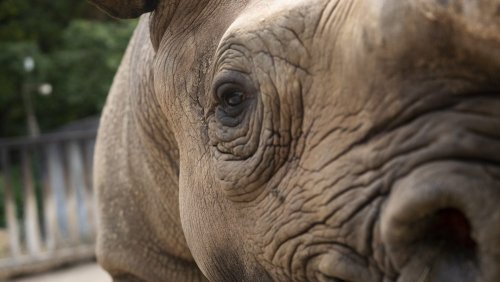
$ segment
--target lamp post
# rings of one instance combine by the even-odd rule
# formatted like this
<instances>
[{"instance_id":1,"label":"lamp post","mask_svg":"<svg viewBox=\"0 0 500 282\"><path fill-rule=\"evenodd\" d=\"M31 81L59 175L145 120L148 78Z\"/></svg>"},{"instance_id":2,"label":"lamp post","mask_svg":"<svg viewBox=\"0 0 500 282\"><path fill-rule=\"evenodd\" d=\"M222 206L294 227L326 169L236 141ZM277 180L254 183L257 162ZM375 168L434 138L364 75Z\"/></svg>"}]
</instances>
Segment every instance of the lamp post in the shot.
<instances>
[{"instance_id":1,"label":"lamp post","mask_svg":"<svg viewBox=\"0 0 500 282\"><path fill-rule=\"evenodd\" d=\"M51 84L49 83L42 83L38 88L38 92L43 96L50 96L52 92L53 88Z\"/></svg>"},{"instance_id":2,"label":"lamp post","mask_svg":"<svg viewBox=\"0 0 500 282\"><path fill-rule=\"evenodd\" d=\"M30 73L34 70L35 66L35 60L30 56L26 56L23 61L23 65L24 69L27 74L26 78L22 86L22 94L26 116L26 120L28 129L29 137L35 138L40 135L40 131L31 95L30 83L29 81Z\"/></svg>"}]
</instances>

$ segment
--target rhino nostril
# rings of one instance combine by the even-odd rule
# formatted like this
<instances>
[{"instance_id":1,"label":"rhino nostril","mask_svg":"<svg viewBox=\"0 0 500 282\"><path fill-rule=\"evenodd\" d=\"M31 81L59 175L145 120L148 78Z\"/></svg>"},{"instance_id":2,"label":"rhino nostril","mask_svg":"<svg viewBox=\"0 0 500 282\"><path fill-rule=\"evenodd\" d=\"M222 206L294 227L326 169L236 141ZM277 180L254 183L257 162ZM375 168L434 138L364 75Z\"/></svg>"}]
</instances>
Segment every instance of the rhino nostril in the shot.
<instances>
[{"instance_id":1,"label":"rhino nostril","mask_svg":"<svg viewBox=\"0 0 500 282\"><path fill-rule=\"evenodd\" d=\"M399 276L398 281L422 281L421 275L425 272L425 281L500 281L500 247L498 239L500 235L500 214L497 209L500 198L497 178L492 178L487 170L473 162L449 161L439 161L420 166L394 184L389 198L382 213L380 227L380 237L392 267Z\"/></svg>"},{"instance_id":2,"label":"rhino nostril","mask_svg":"<svg viewBox=\"0 0 500 282\"><path fill-rule=\"evenodd\" d=\"M476 244L471 235L471 225L465 215L460 210L453 208L439 209L429 220L429 223L426 234L430 234L428 239L439 244L444 245L445 250L464 252L475 252Z\"/></svg>"}]
</instances>

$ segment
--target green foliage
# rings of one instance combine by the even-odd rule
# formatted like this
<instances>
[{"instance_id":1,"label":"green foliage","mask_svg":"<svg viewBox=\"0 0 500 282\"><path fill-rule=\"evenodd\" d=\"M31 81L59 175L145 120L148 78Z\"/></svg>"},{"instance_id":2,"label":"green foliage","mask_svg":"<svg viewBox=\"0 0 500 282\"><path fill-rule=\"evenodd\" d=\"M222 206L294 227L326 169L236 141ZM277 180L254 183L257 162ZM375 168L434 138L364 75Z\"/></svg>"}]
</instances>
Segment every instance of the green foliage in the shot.
<instances>
[{"instance_id":1,"label":"green foliage","mask_svg":"<svg viewBox=\"0 0 500 282\"><path fill-rule=\"evenodd\" d=\"M110 19L85 1L49 0L0 0L0 137L26 135L25 111L21 94L24 88L30 93L34 101L36 114L43 132L49 131L70 121L99 113L102 107L116 69L135 25L137 21L119 21ZM50 83L54 89L50 96L43 96L38 93L38 86L43 83ZM33 57L36 63L35 69L28 73L23 68L23 59L28 56Z\"/></svg>"},{"instance_id":2,"label":"green foliage","mask_svg":"<svg viewBox=\"0 0 500 282\"><path fill-rule=\"evenodd\" d=\"M44 52L52 49L59 44L59 35L65 28L68 23L74 19L88 14L92 7L85 1L49 0L39 0L35 1L29 0L0 0L0 38L4 40L17 42L22 41L30 41L37 42Z\"/></svg>"},{"instance_id":3,"label":"green foliage","mask_svg":"<svg viewBox=\"0 0 500 282\"><path fill-rule=\"evenodd\" d=\"M48 59L51 63L47 65L48 80L55 86L52 96L37 96L37 112L42 128L53 128L68 121L99 113L103 105L115 72L120 63L121 58L134 26L135 22L118 23L114 22L99 22L84 20L77 20L72 22L63 32L61 36L63 48L54 51ZM63 107L69 110L62 112Z\"/></svg>"}]
</instances>

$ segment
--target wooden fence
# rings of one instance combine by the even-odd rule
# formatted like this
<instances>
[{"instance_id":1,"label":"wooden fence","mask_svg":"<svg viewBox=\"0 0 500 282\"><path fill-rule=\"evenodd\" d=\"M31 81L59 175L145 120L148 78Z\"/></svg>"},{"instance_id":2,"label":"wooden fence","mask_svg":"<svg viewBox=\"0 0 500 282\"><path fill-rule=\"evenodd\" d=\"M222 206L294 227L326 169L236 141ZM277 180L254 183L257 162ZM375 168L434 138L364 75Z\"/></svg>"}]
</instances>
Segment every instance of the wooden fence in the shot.
<instances>
[{"instance_id":1,"label":"wooden fence","mask_svg":"<svg viewBox=\"0 0 500 282\"><path fill-rule=\"evenodd\" d=\"M92 258L94 253L96 215L92 185L92 162L96 131L68 132L42 136L38 138L14 139L0 139L0 186L3 191L5 220L8 243L4 254L0 254L0 280L16 275L45 270L59 265Z\"/></svg>"}]
</instances>

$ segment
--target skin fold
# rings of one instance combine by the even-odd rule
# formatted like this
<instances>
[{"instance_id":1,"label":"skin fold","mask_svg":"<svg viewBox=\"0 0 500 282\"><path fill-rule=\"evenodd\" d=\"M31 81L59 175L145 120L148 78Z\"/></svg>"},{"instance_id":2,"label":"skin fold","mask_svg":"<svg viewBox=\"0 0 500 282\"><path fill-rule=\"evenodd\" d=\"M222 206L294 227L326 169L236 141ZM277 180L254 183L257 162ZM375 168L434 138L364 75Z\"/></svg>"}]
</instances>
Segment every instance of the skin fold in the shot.
<instances>
[{"instance_id":1,"label":"skin fold","mask_svg":"<svg viewBox=\"0 0 500 282\"><path fill-rule=\"evenodd\" d=\"M358 0L231 0L92 0L96 4L116 17L129 18L143 14L117 73L105 107L98 136L94 171L99 207L98 261L118 281L357 281L500 281L500 0Z\"/></svg>"}]
</instances>

